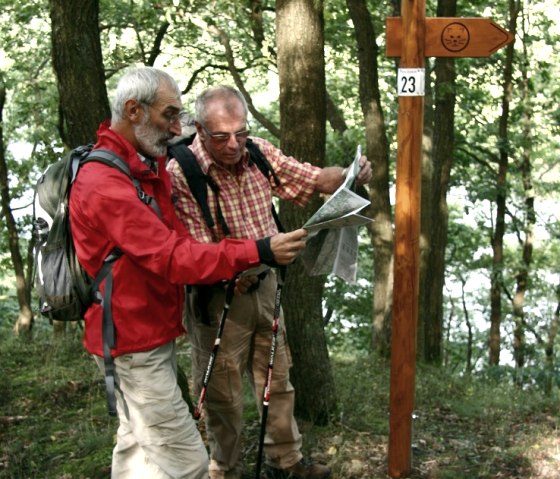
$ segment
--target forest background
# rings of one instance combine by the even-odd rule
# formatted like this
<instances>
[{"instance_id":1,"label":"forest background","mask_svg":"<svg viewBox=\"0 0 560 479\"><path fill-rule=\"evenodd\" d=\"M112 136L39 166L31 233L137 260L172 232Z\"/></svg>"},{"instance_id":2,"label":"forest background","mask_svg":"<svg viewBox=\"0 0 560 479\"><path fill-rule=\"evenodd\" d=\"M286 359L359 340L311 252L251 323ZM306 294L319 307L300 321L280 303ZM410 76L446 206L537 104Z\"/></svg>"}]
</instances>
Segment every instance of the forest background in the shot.
<instances>
[{"instance_id":1,"label":"forest background","mask_svg":"<svg viewBox=\"0 0 560 479\"><path fill-rule=\"evenodd\" d=\"M367 214L376 220L361 232L358 284L350 285L334 277L309 277L298 263L290 268L283 304L294 363L292 379L297 391L297 417L323 428L339 417L348 391L339 384L341 364L372 364L369 388L382 390L391 352L393 221L397 119L396 72L398 60L384 55L386 17L399 15L400 3L358 0L200 1L138 1L60 0L15 2L0 0L0 108L1 282L0 327L2 340L29 353L29 341L41 344L59 336L74 342L78 336L39 317L34 296L30 206L34 184L42 170L74 146L92 141L99 122L109 116L108 95L123 70L132 64L154 65L173 73L182 88L184 105L189 111L197 94L209 85L228 82L243 92L250 106L252 134L270 139L291 156L319 165L348 165L359 143L373 164L374 177L364 192L372 202ZM558 202L560 123L559 43L560 5L558 1L509 0L493 6L480 1L439 0L427 3L427 16L489 17L516 36L514 42L488 58L427 59L422 171L421 262L417 348L418 363L436 375L444 373L450 384L459 379L497 385L504 394L538 394L552 405L558 396L557 333L560 320L560 228ZM281 203L282 222L292 228L301 226L323 200L316 197L305 210ZM9 425L18 414L1 413ZM361 380L357 371L344 379ZM371 423L359 427L372 433ZM2 348L16 355L16 347Z\"/></svg>"}]
</instances>

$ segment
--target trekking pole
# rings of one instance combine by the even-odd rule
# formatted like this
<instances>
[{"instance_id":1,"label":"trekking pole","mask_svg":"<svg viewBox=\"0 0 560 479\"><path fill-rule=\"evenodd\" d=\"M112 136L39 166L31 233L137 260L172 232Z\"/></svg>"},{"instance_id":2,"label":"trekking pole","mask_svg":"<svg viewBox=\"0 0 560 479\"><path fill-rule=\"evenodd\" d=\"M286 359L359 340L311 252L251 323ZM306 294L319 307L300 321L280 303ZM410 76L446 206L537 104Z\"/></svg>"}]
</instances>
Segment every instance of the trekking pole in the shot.
<instances>
[{"instance_id":1,"label":"trekking pole","mask_svg":"<svg viewBox=\"0 0 560 479\"><path fill-rule=\"evenodd\" d=\"M205 399L210 378L217 354L221 340L226 318L233 298L236 282L238 275L235 275L228 283L225 296L224 306L212 350L211 354L203 381L203 384L197 405L193 413L194 420L198 420L200 418L204 401Z\"/></svg>"},{"instance_id":2,"label":"trekking pole","mask_svg":"<svg viewBox=\"0 0 560 479\"><path fill-rule=\"evenodd\" d=\"M255 479L259 479L262 464L262 460L268 410L270 399L270 392L272 381L272 376L274 360L276 350L278 326L280 311L281 295L284 284L286 271L286 266L279 266L279 274L274 307L271 345L266 382L265 384L263 398L261 424L257 459L255 471Z\"/></svg>"}]
</instances>

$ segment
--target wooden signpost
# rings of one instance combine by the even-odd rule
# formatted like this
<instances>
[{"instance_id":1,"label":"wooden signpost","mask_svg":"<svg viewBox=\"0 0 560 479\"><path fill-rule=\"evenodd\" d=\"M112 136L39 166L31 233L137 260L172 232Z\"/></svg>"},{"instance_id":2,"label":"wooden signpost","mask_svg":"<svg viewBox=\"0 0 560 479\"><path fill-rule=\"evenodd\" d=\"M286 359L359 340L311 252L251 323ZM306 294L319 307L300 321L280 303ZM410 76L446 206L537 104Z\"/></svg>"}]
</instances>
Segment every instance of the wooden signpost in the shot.
<instances>
[{"instance_id":1,"label":"wooden signpost","mask_svg":"<svg viewBox=\"0 0 560 479\"><path fill-rule=\"evenodd\" d=\"M387 18L386 43L386 56L400 57L397 82L399 99L397 144L393 308L390 398L390 426L388 456L388 475L393 478L408 477L412 468L411 450L416 358L416 335L418 311L421 168L421 145L422 141L425 73L425 57L486 57L513 41L513 36L490 20L483 18L425 18L425 0L402 0L400 17Z\"/></svg>"}]
</instances>

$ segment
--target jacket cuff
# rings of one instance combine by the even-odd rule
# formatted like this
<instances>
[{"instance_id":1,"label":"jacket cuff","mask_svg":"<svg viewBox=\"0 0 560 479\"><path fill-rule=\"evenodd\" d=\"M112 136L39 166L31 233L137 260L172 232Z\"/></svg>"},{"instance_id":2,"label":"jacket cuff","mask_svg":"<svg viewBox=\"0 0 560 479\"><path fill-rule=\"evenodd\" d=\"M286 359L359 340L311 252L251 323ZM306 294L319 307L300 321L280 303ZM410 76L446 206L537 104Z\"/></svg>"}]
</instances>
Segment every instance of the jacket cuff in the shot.
<instances>
[{"instance_id":1,"label":"jacket cuff","mask_svg":"<svg viewBox=\"0 0 560 479\"><path fill-rule=\"evenodd\" d=\"M262 239L256 240L257 249L259 254L260 262L269 266L274 267L280 266L275 262L273 253L271 249L270 242L270 236Z\"/></svg>"}]
</instances>

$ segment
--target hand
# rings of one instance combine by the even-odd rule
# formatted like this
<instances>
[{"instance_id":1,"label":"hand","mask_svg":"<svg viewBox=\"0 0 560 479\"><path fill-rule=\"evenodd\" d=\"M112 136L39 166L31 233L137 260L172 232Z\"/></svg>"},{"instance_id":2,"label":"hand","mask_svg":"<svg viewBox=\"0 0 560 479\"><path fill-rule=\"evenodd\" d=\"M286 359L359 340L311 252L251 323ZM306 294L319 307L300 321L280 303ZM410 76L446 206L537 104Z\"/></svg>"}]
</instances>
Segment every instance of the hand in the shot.
<instances>
[{"instance_id":1,"label":"hand","mask_svg":"<svg viewBox=\"0 0 560 479\"><path fill-rule=\"evenodd\" d=\"M360 166L360 170L356 179L356 184L359 186L369 183L372 177L372 170L370 162L364 154L359 161Z\"/></svg>"},{"instance_id":2,"label":"hand","mask_svg":"<svg viewBox=\"0 0 560 479\"><path fill-rule=\"evenodd\" d=\"M259 279L256 275L250 275L246 276L239 277L236 281L236 285L235 287L234 294L237 296L247 293L247 292L251 286L258 283Z\"/></svg>"},{"instance_id":3,"label":"hand","mask_svg":"<svg viewBox=\"0 0 560 479\"><path fill-rule=\"evenodd\" d=\"M304 239L307 235L307 231L303 229L299 229L288 233L280 233L270 238L270 247L276 262L281 265L286 265L291 263L296 257L299 252L305 248L305 243Z\"/></svg>"}]
</instances>

